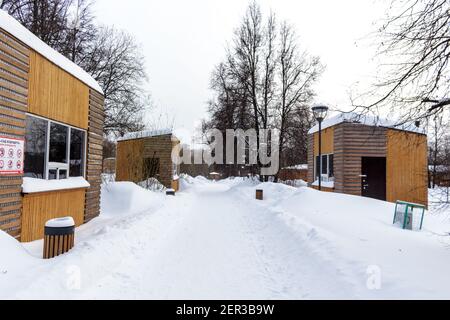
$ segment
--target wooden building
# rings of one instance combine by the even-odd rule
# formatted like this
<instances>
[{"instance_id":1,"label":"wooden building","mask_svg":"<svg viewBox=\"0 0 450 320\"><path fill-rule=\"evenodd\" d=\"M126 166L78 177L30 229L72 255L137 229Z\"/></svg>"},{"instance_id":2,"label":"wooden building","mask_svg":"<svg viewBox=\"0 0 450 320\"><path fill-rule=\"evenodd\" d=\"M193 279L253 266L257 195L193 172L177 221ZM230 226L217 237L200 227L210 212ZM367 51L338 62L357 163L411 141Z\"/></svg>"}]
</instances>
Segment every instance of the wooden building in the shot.
<instances>
[{"instance_id":1,"label":"wooden building","mask_svg":"<svg viewBox=\"0 0 450 320\"><path fill-rule=\"evenodd\" d=\"M103 123L104 119L102 91L97 82L79 67L52 49L40 40L4 11L0 10L0 230L4 231L24 242L43 238L44 225L47 220L64 216L72 216L78 226L98 216L100 207L100 193L102 158Z\"/></svg>"},{"instance_id":2,"label":"wooden building","mask_svg":"<svg viewBox=\"0 0 450 320\"><path fill-rule=\"evenodd\" d=\"M278 174L278 178L282 181L289 181L302 180L306 182L307 181L308 173L308 165L304 164L305 165L300 165L282 168L279 172Z\"/></svg>"},{"instance_id":3,"label":"wooden building","mask_svg":"<svg viewBox=\"0 0 450 320\"><path fill-rule=\"evenodd\" d=\"M172 149L181 142L172 134L171 130L160 130L158 131L146 131L127 134L118 140L117 144L116 165L116 181L128 181L140 183L152 178L156 179L167 188L178 189L178 180L179 166L172 163Z\"/></svg>"},{"instance_id":4,"label":"wooden building","mask_svg":"<svg viewBox=\"0 0 450 320\"><path fill-rule=\"evenodd\" d=\"M359 117L353 114L343 114L325 121L323 125L322 138L322 159L319 159L318 126L310 130L308 142L308 181L310 186L317 188L319 174L322 174L322 190L368 197L393 202L400 200L421 204L428 205L427 172L427 136L420 132L419 128L411 126L400 129L394 127L387 121Z\"/></svg>"}]
</instances>

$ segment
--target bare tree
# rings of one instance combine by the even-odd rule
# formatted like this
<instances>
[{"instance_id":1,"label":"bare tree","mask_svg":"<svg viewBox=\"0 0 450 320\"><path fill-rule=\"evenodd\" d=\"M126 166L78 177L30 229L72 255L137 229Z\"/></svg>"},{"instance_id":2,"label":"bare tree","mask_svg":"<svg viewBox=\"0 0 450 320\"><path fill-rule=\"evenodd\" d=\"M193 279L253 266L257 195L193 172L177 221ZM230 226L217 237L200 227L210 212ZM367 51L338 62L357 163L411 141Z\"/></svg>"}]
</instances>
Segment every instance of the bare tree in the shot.
<instances>
[{"instance_id":1,"label":"bare tree","mask_svg":"<svg viewBox=\"0 0 450 320\"><path fill-rule=\"evenodd\" d=\"M105 94L105 111L106 115L104 129L105 135L121 136L127 132L141 130L145 127L143 118L146 110L151 106L149 94L144 88L147 83L144 60L141 49L131 35L111 27L98 27L94 22L91 0L4 0L0 6L32 32L49 45L83 68L99 82Z\"/></svg>"},{"instance_id":2,"label":"bare tree","mask_svg":"<svg viewBox=\"0 0 450 320\"><path fill-rule=\"evenodd\" d=\"M211 87L216 94L209 104L209 112L211 119L207 124L207 128L215 128L224 132L227 129L255 129L257 136L257 146L259 150L261 129L279 129L281 141L280 159L288 159L284 151L290 148L289 160L294 161L306 158L306 138L311 122L310 114L306 105L314 95L312 86L322 71L318 58L312 57L298 48L297 41L294 30L287 23L277 24L275 14L271 13L265 18L256 2L252 2L249 7L240 25L235 31L232 44L227 50L227 60L217 66L213 73ZM305 142L302 148L295 141L301 141ZM234 173L239 172L239 168L235 166ZM257 169L261 166L260 162L256 167L251 169ZM223 173L230 172L233 170L224 170ZM298 148L296 153L293 148Z\"/></svg>"},{"instance_id":3,"label":"bare tree","mask_svg":"<svg viewBox=\"0 0 450 320\"><path fill-rule=\"evenodd\" d=\"M450 2L446 0L408 0L404 1L392 0L387 19L379 31L381 41L379 53L381 58L390 63L381 64L380 73L384 75L372 90L363 96L369 102L354 104L364 111L386 107L401 115L401 121L418 120L432 116L450 104L449 87L450 31ZM376 94L377 98L373 99Z\"/></svg>"},{"instance_id":4,"label":"bare tree","mask_svg":"<svg viewBox=\"0 0 450 320\"><path fill-rule=\"evenodd\" d=\"M314 95L312 86L317 80L323 69L317 57L309 57L307 53L299 50L295 33L291 26L284 22L281 26L280 32L279 57L279 68L278 68L280 87L279 100L277 106L276 115L279 123L277 126L280 131L280 165L283 165L283 153L289 138L288 133L292 127L301 126L305 123L308 124L310 120L305 105L310 102ZM305 135L302 135L305 139L301 139L306 142ZM293 117L295 112L296 117ZM299 139L300 137L293 137Z\"/></svg>"},{"instance_id":5,"label":"bare tree","mask_svg":"<svg viewBox=\"0 0 450 320\"><path fill-rule=\"evenodd\" d=\"M145 70L144 58L139 47L132 36L125 32L109 27L101 27L98 32L96 39L91 43L80 63L84 68L88 72L99 82L104 92L105 98L105 119L104 130L106 134L114 134L117 136L123 136L126 132L143 130L144 126L143 118L146 108L150 106L150 99L149 95L144 88L147 80L147 76Z\"/></svg>"}]
</instances>

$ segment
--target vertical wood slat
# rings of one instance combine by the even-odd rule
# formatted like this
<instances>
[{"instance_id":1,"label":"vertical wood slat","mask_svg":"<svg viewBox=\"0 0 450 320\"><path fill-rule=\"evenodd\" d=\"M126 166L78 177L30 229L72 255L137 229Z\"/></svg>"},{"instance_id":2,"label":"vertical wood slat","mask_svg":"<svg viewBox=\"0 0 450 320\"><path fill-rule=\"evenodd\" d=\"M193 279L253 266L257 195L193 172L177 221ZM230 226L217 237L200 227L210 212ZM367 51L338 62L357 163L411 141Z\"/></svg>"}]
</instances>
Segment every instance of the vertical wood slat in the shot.
<instances>
[{"instance_id":1,"label":"vertical wood slat","mask_svg":"<svg viewBox=\"0 0 450 320\"><path fill-rule=\"evenodd\" d=\"M25 129L25 113L27 109L28 89L28 70L30 65L29 56L30 52L29 48L16 39L4 30L0 28L0 72L0 136L4 136L14 138L24 139ZM0 196L0 229L8 233L17 239L21 239L21 218L22 200L20 193L22 182L22 176L0 176L0 189L5 190L10 189L15 191L11 193L3 192Z\"/></svg>"},{"instance_id":2,"label":"vertical wood slat","mask_svg":"<svg viewBox=\"0 0 450 320\"><path fill-rule=\"evenodd\" d=\"M428 161L427 156L428 151L427 146L427 136L419 134L390 129L387 133L387 200L393 202L398 200L416 203L428 206L428 178L427 165Z\"/></svg>"},{"instance_id":3,"label":"vertical wood slat","mask_svg":"<svg viewBox=\"0 0 450 320\"><path fill-rule=\"evenodd\" d=\"M22 241L27 242L42 239L44 235L45 224L48 220L70 216L75 220L76 226L82 225L84 221L85 189L77 189L75 190L68 190L35 194L28 194L24 195L23 202L22 227Z\"/></svg>"},{"instance_id":4,"label":"vertical wood slat","mask_svg":"<svg viewBox=\"0 0 450 320\"><path fill-rule=\"evenodd\" d=\"M30 56L30 64L29 85L30 89L28 102L29 112L41 116L80 128L84 129L88 129L89 87L69 73L54 64L36 52L32 52Z\"/></svg>"}]
</instances>

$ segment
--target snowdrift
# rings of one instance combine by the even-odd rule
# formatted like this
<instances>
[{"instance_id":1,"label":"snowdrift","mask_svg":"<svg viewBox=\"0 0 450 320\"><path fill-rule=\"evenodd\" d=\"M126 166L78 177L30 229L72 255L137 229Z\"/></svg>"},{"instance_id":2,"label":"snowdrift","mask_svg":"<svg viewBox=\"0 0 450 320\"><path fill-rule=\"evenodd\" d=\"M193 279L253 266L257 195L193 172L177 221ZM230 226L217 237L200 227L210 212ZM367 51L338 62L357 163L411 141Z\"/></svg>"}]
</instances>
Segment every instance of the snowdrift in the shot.
<instances>
[{"instance_id":1,"label":"snowdrift","mask_svg":"<svg viewBox=\"0 0 450 320\"><path fill-rule=\"evenodd\" d=\"M128 215L150 210L161 204L164 198L163 194L159 192L152 192L141 187L131 182L112 182L114 183L103 184L102 187L101 208L103 216L118 215Z\"/></svg>"}]
</instances>

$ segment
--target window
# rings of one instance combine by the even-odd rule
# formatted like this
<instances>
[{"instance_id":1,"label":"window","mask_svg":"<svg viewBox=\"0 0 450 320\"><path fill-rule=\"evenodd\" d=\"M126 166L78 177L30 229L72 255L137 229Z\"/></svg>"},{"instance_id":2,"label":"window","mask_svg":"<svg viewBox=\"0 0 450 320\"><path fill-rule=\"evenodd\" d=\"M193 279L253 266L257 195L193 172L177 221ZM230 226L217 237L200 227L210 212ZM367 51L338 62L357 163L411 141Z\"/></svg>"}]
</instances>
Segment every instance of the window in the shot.
<instances>
[{"instance_id":1,"label":"window","mask_svg":"<svg viewBox=\"0 0 450 320\"><path fill-rule=\"evenodd\" d=\"M50 137L49 158L49 162L58 163L62 163L67 164L67 155L68 135L69 127L54 123L50 123Z\"/></svg>"},{"instance_id":2,"label":"window","mask_svg":"<svg viewBox=\"0 0 450 320\"><path fill-rule=\"evenodd\" d=\"M335 155L331 154L329 156L329 162L328 160L329 165L329 169L328 174L330 178L334 178L334 156Z\"/></svg>"},{"instance_id":3,"label":"window","mask_svg":"<svg viewBox=\"0 0 450 320\"><path fill-rule=\"evenodd\" d=\"M332 154L328 154L326 155L322 155L322 160L321 162L319 156L316 156L315 167L315 180L319 180L318 179L320 172L322 175L322 179L323 179L327 181L333 181L334 179L334 155Z\"/></svg>"},{"instance_id":4,"label":"window","mask_svg":"<svg viewBox=\"0 0 450 320\"><path fill-rule=\"evenodd\" d=\"M53 180L66 179L70 177L75 177L84 176L85 150L85 132L75 128L48 120L28 115L26 121L26 132L25 169L25 176L42 179Z\"/></svg>"},{"instance_id":5,"label":"window","mask_svg":"<svg viewBox=\"0 0 450 320\"><path fill-rule=\"evenodd\" d=\"M47 140L47 133L48 125L47 121L39 118L31 117L26 117L26 133L25 137L26 141L25 148L25 158L24 169L26 177L45 179Z\"/></svg>"},{"instance_id":6,"label":"window","mask_svg":"<svg viewBox=\"0 0 450 320\"><path fill-rule=\"evenodd\" d=\"M69 167L70 176L76 177L79 176L83 176L84 167L83 166L85 149L84 151L85 138L85 134L83 131L72 128L70 138L70 169Z\"/></svg>"},{"instance_id":7,"label":"window","mask_svg":"<svg viewBox=\"0 0 450 320\"><path fill-rule=\"evenodd\" d=\"M328 155L322 155L322 168L321 166L322 170L322 175L328 175Z\"/></svg>"}]
</instances>

